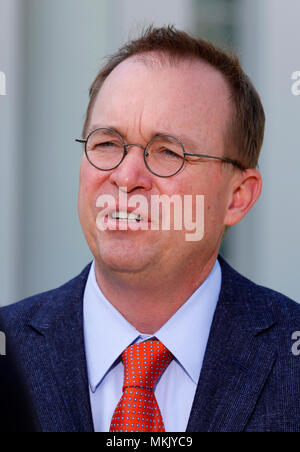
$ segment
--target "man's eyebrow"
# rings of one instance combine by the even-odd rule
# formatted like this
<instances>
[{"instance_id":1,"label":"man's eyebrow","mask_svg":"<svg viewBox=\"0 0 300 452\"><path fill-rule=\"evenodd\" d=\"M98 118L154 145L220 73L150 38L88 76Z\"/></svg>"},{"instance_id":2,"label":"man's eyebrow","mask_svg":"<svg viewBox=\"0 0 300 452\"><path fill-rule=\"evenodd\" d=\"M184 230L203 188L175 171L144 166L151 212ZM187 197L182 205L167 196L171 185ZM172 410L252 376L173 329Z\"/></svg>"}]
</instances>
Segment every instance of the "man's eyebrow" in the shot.
<instances>
[{"instance_id":1,"label":"man's eyebrow","mask_svg":"<svg viewBox=\"0 0 300 452\"><path fill-rule=\"evenodd\" d=\"M94 125L89 126L87 131L87 135L88 134L97 129L102 128L112 128L104 125L96 124L92 124Z\"/></svg>"},{"instance_id":2,"label":"man's eyebrow","mask_svg":"<svg viewBox=\"0 0 300 452\"><path fill-rule=\"evenodd\" d=\"M190 148L194 148L197 146L199 146L200 140L193 139L189 136L183 133L179 134L174 133L169 131L170 130L153 130L151 134L149 136L149 142L154 136L161 135L167 135L172 136L180 140L184 146L185 147ZM108 128L114 130L120 134L122 137L122 133L118 130L118 128L112 126L100 124L92 124L88 129L88 134L97 129L102 128Z\"/></svg>"},{"instance_id":3,"label":"man's eyebrow","mask_svg":"<svg viewBox=\"0 0 300 452\"><path fill-rule=\"evenodd\" d=\"M185 147L190 148L194 148L197 146L199 146L199 142L201 141L192 138L184 133L178 134L168 131L161 131L161 130L153 133L153 136L160 135L160 134L165 135L169 135L174 137L181 141L181 142L184 146Z\"/></svg>"}]
</instances>

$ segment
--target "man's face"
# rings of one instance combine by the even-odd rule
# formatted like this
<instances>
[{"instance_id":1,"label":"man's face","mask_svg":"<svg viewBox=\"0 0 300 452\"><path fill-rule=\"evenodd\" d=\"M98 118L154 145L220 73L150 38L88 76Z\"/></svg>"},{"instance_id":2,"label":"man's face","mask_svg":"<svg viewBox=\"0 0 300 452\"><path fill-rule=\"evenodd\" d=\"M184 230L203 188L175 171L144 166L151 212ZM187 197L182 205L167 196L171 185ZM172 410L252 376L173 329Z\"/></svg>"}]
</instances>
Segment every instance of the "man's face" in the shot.
<instances>
[{"instance_id":1,"label":"man's face","mask_svg":"<svg viewBox=\"0 0 300 452\"><path fill-rule=\"evenodd\" d=\"M79 197L79 213L81 224L90 248L95 258L97 268L117 272L148 275L152 278L156 275L162 277L166 272L181 275L183 268L188 271L216 256L224 228L224 221L230 198L230 179L233 173L218 161L186 162L184 168L177 174L168 178L161 178L149 172L145 165L141 148L134 146L128 148L128 153L123 161L116 169L109 171L101 171L95 168L89 163L84 155L81 163ZM221 74L213 68L201 62L187 61L175 65L147 64L131 58L120 64L107 78L98 95L90 120L90 131L100 127L113 128L121 135L126 143L138 143L144 146L156 134L163 133L175 136L182 141L186 152L207 154L217 156L227 155L224 146L224 139L232 111L229 89ZM100 231L96 225L96 219L100 209L95 205L100 195L112 195L117 201L120 187L126 187L128 198L137 194L145 196L149 205L149 212L152 195L187 195L204 195L205 236L201 241L191 242L186 240L186 230L143 230L112 230Z\"/></svg>"}]
</instances>

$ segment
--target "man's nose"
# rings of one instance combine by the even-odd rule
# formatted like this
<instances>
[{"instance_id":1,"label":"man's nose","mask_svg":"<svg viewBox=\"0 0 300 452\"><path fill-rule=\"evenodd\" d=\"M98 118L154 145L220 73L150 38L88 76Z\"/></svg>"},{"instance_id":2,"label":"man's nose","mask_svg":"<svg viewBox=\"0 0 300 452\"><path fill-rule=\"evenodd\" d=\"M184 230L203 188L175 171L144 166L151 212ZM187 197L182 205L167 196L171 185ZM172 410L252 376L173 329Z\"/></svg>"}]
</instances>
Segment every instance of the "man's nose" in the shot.
<instances>
[{"instance_id":1,"label":"man's nose","mask_svg":"<svg viewBox=\"0 0 300 452\"><path fill-rule=\"evenodd\" d=\"M144 159L144 148L140 145L132 144L126 147L127 153L121 164L114 170L112 172L110 176L110 181L115 184L119 187L126 187L128 193L138 189L150 190L152 186L152 176L145 164Z\"/></svg>"}]
</instances>

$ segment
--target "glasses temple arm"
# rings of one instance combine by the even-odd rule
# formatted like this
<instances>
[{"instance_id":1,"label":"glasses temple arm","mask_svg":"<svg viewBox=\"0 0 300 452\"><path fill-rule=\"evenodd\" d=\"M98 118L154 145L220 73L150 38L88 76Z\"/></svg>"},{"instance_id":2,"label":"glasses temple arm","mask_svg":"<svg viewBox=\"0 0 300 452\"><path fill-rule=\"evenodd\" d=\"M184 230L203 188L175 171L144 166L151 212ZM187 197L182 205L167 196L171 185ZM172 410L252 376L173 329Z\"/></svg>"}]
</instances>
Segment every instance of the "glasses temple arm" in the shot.
<instances>
[{"instance_id":1,"label":"glasses temple arm","mask_svg":"<svg viewBox=\"0 0 300 452\"><path fill-rule=\"evenodd\" d=\"M185 155L202 157L204 158L221 160L221 161L232 164L238 168L243 171L246 169L241 163L236 160L231 159L226 157L218 157L209 155L192 153L186 153L185 151Z\"/></svg>"}]
</instances>

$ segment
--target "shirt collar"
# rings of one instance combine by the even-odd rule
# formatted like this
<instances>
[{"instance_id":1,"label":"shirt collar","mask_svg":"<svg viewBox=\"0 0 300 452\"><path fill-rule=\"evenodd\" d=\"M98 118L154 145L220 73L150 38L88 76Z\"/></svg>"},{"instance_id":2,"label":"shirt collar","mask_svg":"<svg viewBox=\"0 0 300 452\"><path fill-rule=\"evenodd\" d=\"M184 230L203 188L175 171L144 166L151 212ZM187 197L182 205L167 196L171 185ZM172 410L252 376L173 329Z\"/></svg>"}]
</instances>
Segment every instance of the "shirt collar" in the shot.
<instances>
[{"instance_id":1,"label":"shirt collar","mask_svg":"<svg viewBox=\"0 0 300 452\"><path fill-rule=\"evenodd\" d=\"M168 321L153 335L163 343L172 353L178 363L196 384L199 378L211 326L221 287L221 268L217 260L213 269L207 278L202 284ZM151 335L143 335L130 324L104 296L96 281L94 263L90 270L84 294L84 333L89 381L91 389L94 393L98 386L124 350L132 343L152 337Z\"/></svg>"}]
</instances>

